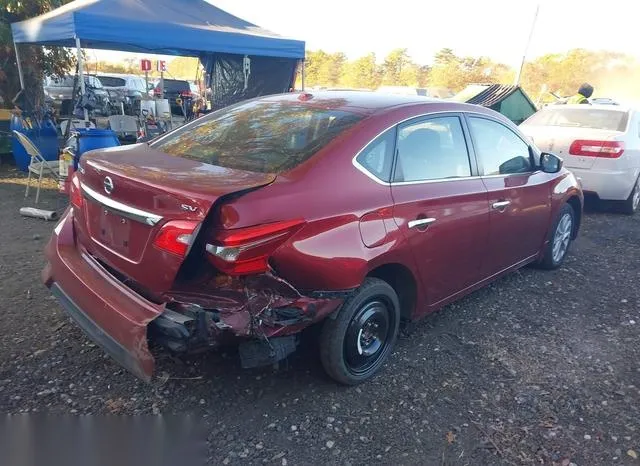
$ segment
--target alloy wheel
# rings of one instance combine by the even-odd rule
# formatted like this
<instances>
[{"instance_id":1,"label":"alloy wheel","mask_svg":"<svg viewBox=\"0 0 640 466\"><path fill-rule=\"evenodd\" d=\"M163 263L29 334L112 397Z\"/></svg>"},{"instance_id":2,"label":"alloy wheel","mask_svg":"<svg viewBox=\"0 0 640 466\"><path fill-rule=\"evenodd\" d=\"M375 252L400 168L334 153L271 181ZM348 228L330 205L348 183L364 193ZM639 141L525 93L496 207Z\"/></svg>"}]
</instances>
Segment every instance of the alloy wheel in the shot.
<instances>
[{"instance_id":1,"label":"alloy wheel","mask_svg":"<svg viewBox=\"0 0 640 466\"><path fill-rule=\"evenodd\" d=\"M632 195L632 210L635 212L638 208L640 204L640 180L639 178L636 182Z\"/></svg>"},{"instance_id":2,"label":"alloy wheel","mask_svg":"<svg viewBox=\"0 0 640 466\"><path fill-rule=\"evenodd\" d=\"M553 241L552 254L553 261L557 263L561 261L566 253L570 242L573 226L573 220L570 213L564 213L557 226Z\"/></svg>"}]
</instances>

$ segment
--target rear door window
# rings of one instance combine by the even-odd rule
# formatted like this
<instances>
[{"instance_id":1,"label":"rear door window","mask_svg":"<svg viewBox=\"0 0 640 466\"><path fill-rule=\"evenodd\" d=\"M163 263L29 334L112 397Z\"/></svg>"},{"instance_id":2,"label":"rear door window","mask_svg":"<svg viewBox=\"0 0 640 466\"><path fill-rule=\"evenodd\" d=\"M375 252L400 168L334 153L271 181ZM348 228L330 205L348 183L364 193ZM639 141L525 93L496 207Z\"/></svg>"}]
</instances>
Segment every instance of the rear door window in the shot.
<instances>
[{"instance_id":1,"label":"rear door window","mask_svg":"<svg viewBox=\"0 0 640 466\"><path fill-rule=\"evenodd\" d=\"M381 181L388 182L390 181L393 158L393 150L395 142L395 127L384 133L368 144L366 148L357 156L356 160L364 169Z\"/></svg>"},{"instance_id":2,"label":"rear door window","mask_svg":"<svg viewBox=\"0 0 640 466\"><path fill-rule=\"evenodd\" d=\"M406 182L445 179L471 176L471 170L469 156L460 118L456 116L447 116L428 119L409 123L400 127L398 131L397 158L394 176L394 182Z\"/></svg>"},{"instance_id":3,"label":"rear door window","mask_svg":"<svg viewBox=\"0 0 640 466\"><path fill-rule=\"evenodd\" d=\"M276 102L254 101L225 108L187 124L152 143L152 147L169 154L224 167L264 173L281 173L302 164L343 132L357 123L364 117L360 114L290 102Z\"/></svg>"}]
</instances>

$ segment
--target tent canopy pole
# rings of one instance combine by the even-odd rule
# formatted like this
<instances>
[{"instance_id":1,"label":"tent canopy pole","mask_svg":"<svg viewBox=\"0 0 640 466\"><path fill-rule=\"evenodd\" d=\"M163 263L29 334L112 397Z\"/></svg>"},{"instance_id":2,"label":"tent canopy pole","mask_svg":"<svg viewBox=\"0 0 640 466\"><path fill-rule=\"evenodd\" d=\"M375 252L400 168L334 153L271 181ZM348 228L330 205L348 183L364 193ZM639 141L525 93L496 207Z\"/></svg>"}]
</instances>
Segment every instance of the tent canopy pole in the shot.
<instances>
[{"instance_id":1,"label":"tent canopy pole","mask_svg":"<svg viewBox=\"0 0 640 466\"><path fill-rule=\"evenodd\" d=\"M81 47L80 38L76 37L75 40L76 44L78 65L78 70L80 82L81 95L84 97L85 93L84 68L83 59ZM89 120L88 110L85 108L83 108L84 112L84 120L87 124Z\"/></svg>"},{"instance_id":2,"label":"tent canopy pole","mask_svg":"<svg viewBox=\"0 0 640 466\"><path fill-rule=\"evenodd\" d=\"M300 90L304 91L305 89L305 61L303 58L301 61L301 85L302 89Z\"/></svg>"},{"instance_id":3,"label":"tent canopy pole","mask_svg":"<svg viewBox=\"0 0 640 466\"><path fill-rule=\"evenodd\" d=\"M19 75L19 79L22 92L25 89L23 72L19 53L17 44L14 40L14 45L16 60Z\"/></svg>"}]
</instances>

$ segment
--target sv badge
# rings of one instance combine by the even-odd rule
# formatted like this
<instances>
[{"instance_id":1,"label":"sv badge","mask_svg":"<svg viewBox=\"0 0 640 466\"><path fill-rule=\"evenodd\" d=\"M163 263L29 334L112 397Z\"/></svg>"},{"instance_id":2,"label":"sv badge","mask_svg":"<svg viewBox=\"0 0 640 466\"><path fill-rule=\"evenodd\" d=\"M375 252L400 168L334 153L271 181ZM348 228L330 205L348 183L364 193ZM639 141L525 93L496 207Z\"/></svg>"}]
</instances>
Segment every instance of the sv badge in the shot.
<instances>
[{"instance_id":1,"label":"sv badge","mask_svg":"<svg viewBox=\"0 0 640 466\"><path fill-rule=\"evenodd\" d=\"M186 204L181 204L181 209L187 211L193 212L197 211L197 206L193 206Z\"/></svg>"}]
</instances>

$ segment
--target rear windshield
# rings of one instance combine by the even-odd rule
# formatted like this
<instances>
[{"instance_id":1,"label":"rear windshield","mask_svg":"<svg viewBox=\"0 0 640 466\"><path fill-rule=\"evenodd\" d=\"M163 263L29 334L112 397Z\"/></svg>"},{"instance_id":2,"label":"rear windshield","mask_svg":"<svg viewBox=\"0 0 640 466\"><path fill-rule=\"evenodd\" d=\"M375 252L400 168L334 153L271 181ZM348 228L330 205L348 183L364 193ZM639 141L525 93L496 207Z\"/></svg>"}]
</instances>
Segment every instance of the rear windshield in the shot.
<instances>
[{"instance_id":1,"label":"rear windshield","mask_svg":"<svg viewBox=\"0 0 640 466\"><path fill-rule=\"evenodd\" d=\"M117 77L104 76L100 76L98 77L101 82L103 86L110 87L124 87L126 83L125 79Z\"/></svg>"},{"instance_id":2,"label":"rear windshield","mask_svg":"<svg viewBox=\"0 0 640 466\"><path fill-rule=\"evenodd\" d=\"M179 80L164 79L164 90L169 92L178 91L190 90L189 82L185 81Z\"/></svg>"},{"instance_id":3,"label":"rear windshield","mask_svg":"<svg viewBox=\"0 0 640 466\"><path fill-rule=\"evenodd\" d=\"M361 115L324 108L315 108L304 104L254 101L223 109L184 126L153 143L152 147L169 154L228 168L264 173L281 173L297 166L307 160L338 135L362 119Z\"/></svg>"},{"instance_id":4,"label":"rear windshield","mask_svg":"<svg viewBox=\"0 0 640 466\"><path fill-rule=\"evenodd\" d=\"M73 87L74 83L74 77L64 77L62 78L52 78L49 84L50 87Z\"/></svg>"},{"instance_id":5,"label":"rear windshield","mask_svg":"<svg viewBox=\"0 0 640 466\"><path fill-rule=\"evenodd\" d=\"M587 108L560 108L548 108L535 114L526 121L525 125L546 126L576 127L619 131L625 131L628 119L628 112L611 110Z\"/></svg>"}]
</instances>

